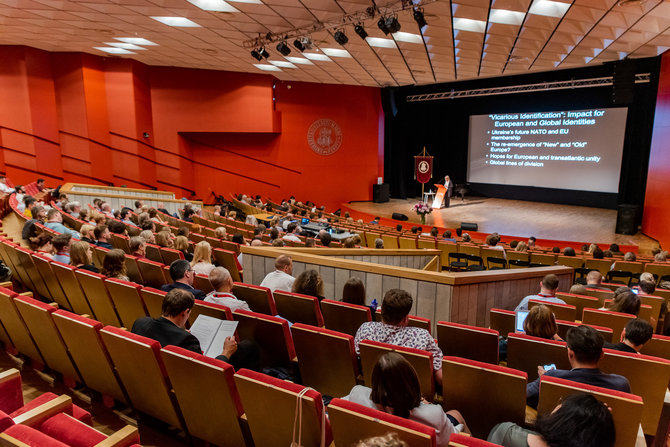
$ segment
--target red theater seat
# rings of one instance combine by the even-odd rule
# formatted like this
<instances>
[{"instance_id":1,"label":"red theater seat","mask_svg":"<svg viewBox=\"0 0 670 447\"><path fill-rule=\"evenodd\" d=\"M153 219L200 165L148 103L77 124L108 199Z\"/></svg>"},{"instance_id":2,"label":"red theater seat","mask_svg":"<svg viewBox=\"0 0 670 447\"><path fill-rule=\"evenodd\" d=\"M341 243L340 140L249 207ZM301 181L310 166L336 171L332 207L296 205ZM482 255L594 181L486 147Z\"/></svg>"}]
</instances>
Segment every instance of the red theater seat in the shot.
<instances>
[{"instance_id":1,"label":"red theater seat","mask_svg":"<svg viewBox=\"0 0 670 447\"><path fill-rule=\"evenodd\" d=\"M498 363L499 332L495 330L455 323L441 321L437 323L437 333L439 346L445 355L467 358L478 361L494 364Z\"/></svg>"}]
</instances>

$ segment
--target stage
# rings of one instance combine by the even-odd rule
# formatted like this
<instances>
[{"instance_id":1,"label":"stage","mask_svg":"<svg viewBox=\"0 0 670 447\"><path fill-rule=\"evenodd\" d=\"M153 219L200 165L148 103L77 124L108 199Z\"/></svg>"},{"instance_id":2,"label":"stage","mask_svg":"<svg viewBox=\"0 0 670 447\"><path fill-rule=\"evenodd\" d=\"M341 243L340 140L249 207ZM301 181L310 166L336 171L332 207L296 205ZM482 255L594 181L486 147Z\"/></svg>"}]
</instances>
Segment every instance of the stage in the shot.
<instances>
[{"instance_id":1,"label":"stage","mask_svg":"<svg viewBox=\"0 0 670 447\"><path fill-rule=\"evenodd\" d=\"M616 243L622 245L638 245L641 253L649 253L653 247L659 245L656 241L640 233L632 236L615 234L617 211L615 210L567 205L478 197L467 197L463 200L452 197L450 207L437 210L426 216L426 227L436 226L444 228L458 228L461 222L478 223L478 232L485 233L497 232L502 235L517 236L521 239L533 236L539 239L605 243ZM420 217L410 210L419 199L406 199L392 199L386 203L360 202L351 202L347 205L353 210L389 219L394 211L408 216L409 222L420 224Z\"/></svg>"}]
</instances>

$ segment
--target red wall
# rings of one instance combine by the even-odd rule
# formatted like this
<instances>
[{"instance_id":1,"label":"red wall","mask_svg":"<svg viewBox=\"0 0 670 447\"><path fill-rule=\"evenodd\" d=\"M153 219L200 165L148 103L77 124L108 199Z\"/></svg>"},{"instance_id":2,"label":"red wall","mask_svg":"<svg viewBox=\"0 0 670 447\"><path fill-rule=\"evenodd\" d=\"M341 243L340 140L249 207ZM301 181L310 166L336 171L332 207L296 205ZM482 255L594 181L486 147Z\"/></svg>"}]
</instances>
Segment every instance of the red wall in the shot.
<instances>
[{"instance_id":1,"label":"red wall","mask_svg":"<svg viewBox=\"0 0 670 447\"><path fill-rule=\"evenodd\" d=\"M127 59L105 58L79 53L51 53L20 46L0 46L0 171L5 172L15 184L32 182L37 176L45 177L49 186L69 181L159 188L189 197L191 191L208 202L212 191L226 195L230 192L258 193L276 200L292 195L299 199L320 201L331 207L350 200L371 200L371 186L383 172L383 118L379 90L374 88L276 81L272 76L203 70L147 66ZM324 118L335 120L342 132L342 144L338 151L329 156L318 155L308 146L307 133L312 122Z\"/></svg>"},{"instance_id":2,"label":"red wall","mask_svg":"<svg viewBox=\"0 0 670 447\"><path fill-rule=\"evenodd\" d=\"M670 245L670 151L668 147L670 140L670 52L666 52L662 57L652 139L642 225L642 231L647 235L658 240L666 250Z\"/></svg>"}]
</instances>

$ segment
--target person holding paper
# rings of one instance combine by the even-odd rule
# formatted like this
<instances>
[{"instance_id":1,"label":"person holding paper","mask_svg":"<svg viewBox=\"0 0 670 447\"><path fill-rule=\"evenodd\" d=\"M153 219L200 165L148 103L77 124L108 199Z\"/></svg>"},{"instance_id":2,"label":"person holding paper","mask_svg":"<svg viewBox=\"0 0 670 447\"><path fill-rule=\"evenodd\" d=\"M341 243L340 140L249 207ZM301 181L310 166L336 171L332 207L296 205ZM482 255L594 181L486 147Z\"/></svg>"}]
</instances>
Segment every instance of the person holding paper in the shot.
<instances>
[{"instance_id":1,"label":"person holding paper","mask_svg":"<svg viewBox=\"0 0 670 447\"><path fill-rule=\"evenodd\" d=\"M232 293L233 285L233 280L228 270L223 267L215 267L209 274L209 279L215 290L211 292L205 297L204 301L211 303L219 304L228 307L232 311L240 309L249 311L250 309L246 301L237 299Z\"/></svg>"}]
</instances>

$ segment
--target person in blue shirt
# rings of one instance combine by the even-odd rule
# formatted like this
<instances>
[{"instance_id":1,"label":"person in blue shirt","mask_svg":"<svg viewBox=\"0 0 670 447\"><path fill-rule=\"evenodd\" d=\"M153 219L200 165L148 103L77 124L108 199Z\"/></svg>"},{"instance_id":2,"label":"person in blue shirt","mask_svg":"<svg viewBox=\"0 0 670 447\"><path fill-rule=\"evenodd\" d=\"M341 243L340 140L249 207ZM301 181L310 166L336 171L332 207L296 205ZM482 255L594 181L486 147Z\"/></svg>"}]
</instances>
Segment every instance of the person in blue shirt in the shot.
<instances>
[{"instance_id":1,"label":"person in blue shirt","mask_svg":"<svg viewBox=\"0 0 670 447\"><path fill-rule=\"evenodd\" d=\"M77 239L81 238L80 234L76 231L68 228L62 223L62 216L60 211L55 208L51 208L47 213L47 221L45 226L57 232L62 233L69 234L73 237Z\"/></svg>"},{"instance_id":2,"label":"person in blue shirt","mask_svg":"<svg viewBox=\"0 0 670 447\"><path fill-rule=\"evenodd\" d=\"M70 264L70 247L72 240L72 235L66 233L62 233L54 237L52 241L54 248L56 252L54 256L52 260L66 264Z\"/></svg>"}]
</instances>

